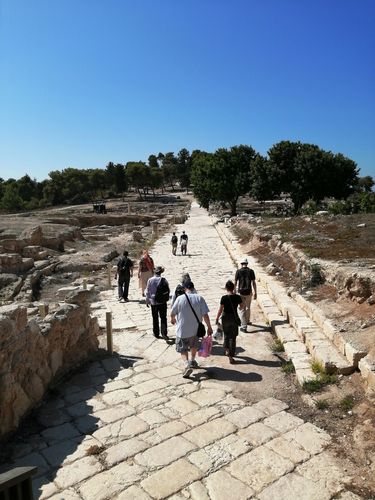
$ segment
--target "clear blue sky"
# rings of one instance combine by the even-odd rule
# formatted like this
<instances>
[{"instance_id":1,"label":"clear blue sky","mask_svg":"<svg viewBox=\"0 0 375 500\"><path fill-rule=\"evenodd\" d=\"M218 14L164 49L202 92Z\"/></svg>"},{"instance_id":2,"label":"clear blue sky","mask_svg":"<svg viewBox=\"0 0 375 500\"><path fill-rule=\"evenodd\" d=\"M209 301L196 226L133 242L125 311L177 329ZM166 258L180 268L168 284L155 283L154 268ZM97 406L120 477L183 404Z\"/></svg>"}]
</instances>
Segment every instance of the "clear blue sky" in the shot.
<instances>
[{"instance_id":1,"label":"clear blue sky","mask_svg":"<svg viewBox=\"0 0 375 500\"><path fill-rule=\"evenodd\" d=\"M361 170L360 175L375 175L375 0L0 0L0 178L21 177L26 173L40 180L47 178L49 171L67 168L102 168L110 161L124 163L128 161L146 160L150 154L179 150L184 147L209 151L238 144L249 144L262 154L280 140L297 140L316 144L324 149L342 153L356 161Z\"/></svg>"}]
</instances>

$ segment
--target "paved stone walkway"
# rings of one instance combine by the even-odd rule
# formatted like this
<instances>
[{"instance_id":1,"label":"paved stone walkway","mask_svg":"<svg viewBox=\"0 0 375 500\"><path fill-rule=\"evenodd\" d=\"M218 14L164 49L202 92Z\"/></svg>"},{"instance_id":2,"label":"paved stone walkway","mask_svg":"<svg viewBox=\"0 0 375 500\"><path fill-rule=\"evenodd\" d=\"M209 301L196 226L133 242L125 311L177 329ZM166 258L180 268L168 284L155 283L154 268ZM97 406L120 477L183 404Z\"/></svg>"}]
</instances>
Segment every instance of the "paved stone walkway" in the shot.
<instances>
[{"instance_id":1,"label":"paved stone walkway","mask_svg":"<svg viewBox=\"0 0 375 500\"><path fill-rule=\"evenodd\" d=\"M151 329L151 314L144 304L139 303L139 291L133 278L129 304L117 303L115 289L101 293L101 301L94 305L95 314L102 319L107 308L113 312L115 356L92 363L60 388L58 395L46 403L37 414L38 425L25 444L14 444L14 465L38 465L39 471L35 484L36 498L52 500L161 499L181 500L274 499L322 500L331 498L354 499L358 497L346 491L344 472L329 450L330 436L320 429L289 413L287 404L269 394L256 398L252 405L235 396L237 384L246 384L251 392L261 377L251 360L270 359L271 354L252 339L252 333L265 331L261 324L261 314L254 303L254 315L257 325L249 328L250 333L239 335L240 355L239 364L232 366L222 354L222 346L215 346L214 355L202 362L203 369L195 370L190 380L182 379L182 365L173 345L154 338ZM170 235L163 236L151 250L155 263L166 267L165 275L174 289L183 271L189 271L196 287L207 300L214 321L225 281L233 277L235 268L206 212L193 203L190 218L183 226L190 238L189 256L171 256ZM211 369L215 378L208 377ZM169 332L174 337L172 326Z\"/></svg>"}]
</instances>

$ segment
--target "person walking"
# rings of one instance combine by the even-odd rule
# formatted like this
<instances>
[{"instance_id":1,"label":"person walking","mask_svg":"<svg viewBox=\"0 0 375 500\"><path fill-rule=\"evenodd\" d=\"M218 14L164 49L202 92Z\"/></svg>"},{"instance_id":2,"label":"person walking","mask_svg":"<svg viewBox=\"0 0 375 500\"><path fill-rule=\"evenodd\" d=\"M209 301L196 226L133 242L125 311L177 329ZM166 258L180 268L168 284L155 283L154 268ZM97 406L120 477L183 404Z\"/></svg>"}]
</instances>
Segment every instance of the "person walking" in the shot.
<instances>
[{"instance_id":1,"label":"person walking","mask_svg":"<svg viewBox=\"0 0 375 500\"><path fill-rule=\"evenodd\" d=\"M181 354L181 357L185 364L183 375L184 379L189 377L193 369L199 367L195 359L199 345L199 340L197 334L198 322L204 320L207 326L207 334L212 335L212 328L210 322L208 307L204 298L198 294L193 292L195 286L190 280L183 283L185 293L177 297L172 307L170 319L172 325L176 325L176 351ZM189 350L192 358L189 361Z\"/></svg>"},{"instance_id":2,"label":"person walking","mask_svg":"<svg viewBox=\"0 0 375 500\"><path fill-rule=\"evenodd\" d=\"M189 273L183 273L181 279L180 283L177 285L173 294L171 303L173 307L173 305L177 297L185 293L184 283L187 281L191 281L191 277L190 277ZM195 289L194 289L190 292L193 293L197 293Z\"/></svg>"},{"instance_id":3,"label":"person walking","mask_svg":"<svg viewBox=\"0 0 375 500\"><path fill-rule=\"evenodd\" d=\"M175 255L176 255L178 242L178 237L177 237L175 232L173 232L171 240L172 250L172 254Z\"/></svg>"},{"instance_id":4,"label":"person walking","mask_svg":"<svg viewBox=\"0 0 375 500\"><path fill-rule=\"evenodd\" d=\"M252 298L256 301L257 295L257 290L254 271L248 267L248 261L245 257L241 262L241 268L236 271L235 278L235 287L240 295L243 303L243 308L240 313L241 321L241 331L246 332L247 330L247 324L251 325L250 316L250 310Z\"/></svg>"},{"instance_id":5,"label":"person walking","mask_svg":"<svg viewBox=\"0 0 375 500\"><path fill-rule=\"evenodd\" d=\"M118 279L118 298L120 302L124 300L125 302L129 302L128 295L129 289L130 279L133 275L133 264L132 260L128 258L128 251L125 250L122 257L118 261L115 275L115 279Z\"/></svg>"},{"instance_id":6,"label":"person walking","mask_svg":"<svg viewBox=\"0 0 375 500\"><path fill-rule=\"evenodd\" d=\"M239 316L237 311L238 307L242 308L242 301L241 296L235 293L235 284L231 281L227 281L225 287L227 294L221 297L220 304L216 318L216 324L218 324L221 316L222 320L222 324L224 336L224 341L223 346L226 354L229 358L229 362L233 365L236 348L236 339L238 335L238 329L241 323Z\"/></svg>"},{"instance_id":7,"label":"person walking","mask_svg":"<svg viewBox=\"0 0 375 500\"><path fill-rule=\"evenodd\" d=\"M153 323L153 333L156 338L160 338L160 332L163 339L168 340L167 329L167 303L170 291L168 281L160 275L164 272L164 267L158 266L154 270L154 276L149 279L145 290L146 304L148 308L151 304L151 308ZM159 317L160 319L160 327L159 324Z\"/></svg>"},{"instance_id":8,"label":"person walking","mask_svg":"<svg viewBox=\"0 0 375 500\"><path fill-rule=\"evenodd\" d=\"M154 262L149 253L147 249L144 249L142 256L139 262L138 271L139 285L141 289L142 295L143 298L147 284L148 279L152 277L154 272Z\"/></svg>"},{"instance_id":9,"label":"person walking","mask_svg":"<svg viewBox=\"0 0 375 500\"><path fill-rule=\"evenodd\" d=\"M181 251L181 255L186 255L187 251L188 235L184 232L186 231L182 231L182 233L180 237L180 243Z\"/></svg>"}]
</instances>

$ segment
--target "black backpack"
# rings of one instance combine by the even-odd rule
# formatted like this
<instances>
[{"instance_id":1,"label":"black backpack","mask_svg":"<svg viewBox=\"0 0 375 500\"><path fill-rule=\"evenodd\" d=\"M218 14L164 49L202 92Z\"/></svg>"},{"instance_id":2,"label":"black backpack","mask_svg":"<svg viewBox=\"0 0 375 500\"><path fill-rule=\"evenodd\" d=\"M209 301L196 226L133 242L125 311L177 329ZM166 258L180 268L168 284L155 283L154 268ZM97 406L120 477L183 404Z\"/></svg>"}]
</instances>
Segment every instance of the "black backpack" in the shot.
<instances>
[{"instance_id":1,"label":"black backpack","mask_svg":"<svg viewBox=\"0 0 375 500\"><path fill-rule=\"evenodd\" d=\"M177 286L175 290L175 298L177 298L179 296L184 294L185 293L185 289L182 284L181 284L177 285Z\"/></svg>"},{"instance_id":2,"label":"black backpack","mask_svg":"<svg viewBox=\"0 0 375 500\"><path fill-rule=\"evenodd\" d=\"M154 299L156 303L166 303L169 299L170 290L167 282L165 278L161 278L156 290Z\"/></svg>"},{"instance_id":3,"label":"black backpack","mask_svg":"<svg viewBox=\"0 0 375 500\"><path fill-rule=\"evenodd\" d=\"M172 237L171 241L173 244L177 244L178 240L177 236L175 235L173 236Z\"/></svg>"}]
</instances>

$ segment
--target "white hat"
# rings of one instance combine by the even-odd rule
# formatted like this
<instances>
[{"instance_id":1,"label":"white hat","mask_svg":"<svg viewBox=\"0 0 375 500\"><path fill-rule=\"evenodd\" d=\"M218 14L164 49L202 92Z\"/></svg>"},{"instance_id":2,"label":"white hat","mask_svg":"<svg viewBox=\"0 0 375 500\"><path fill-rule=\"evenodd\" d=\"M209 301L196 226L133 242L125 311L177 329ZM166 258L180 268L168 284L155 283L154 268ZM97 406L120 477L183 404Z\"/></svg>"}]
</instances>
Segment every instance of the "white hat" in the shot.
<instances>
[{"instance_id":1,"label":"white hat","mask_svg":"<svg viewBox=\"0 0 375 500\"><path fill-rule=\"evenodd\" d=\"M243 264L248 264L248 262L247 258L243 258L240 263Z\"/></svg>"}]
</instances>

